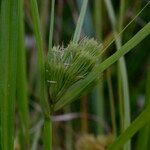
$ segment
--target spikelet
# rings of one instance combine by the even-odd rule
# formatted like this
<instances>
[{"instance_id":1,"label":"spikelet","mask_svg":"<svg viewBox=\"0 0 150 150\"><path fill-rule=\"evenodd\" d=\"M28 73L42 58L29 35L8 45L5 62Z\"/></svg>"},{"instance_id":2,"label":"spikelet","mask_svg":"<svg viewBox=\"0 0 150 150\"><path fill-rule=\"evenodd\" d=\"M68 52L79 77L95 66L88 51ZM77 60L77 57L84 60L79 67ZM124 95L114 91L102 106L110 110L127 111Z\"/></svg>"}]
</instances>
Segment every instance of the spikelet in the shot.
<instances>
[{"instance_id":1,"label":"spikelet","mask_svg":"<svg viewBox=\"0 0 150 150\"><path fill-rule=\"evenodd\" d=\"M51 50L50 55L46 63L46 81L49 93L49 97L54 105L64 93L72 86L77 82L85 78L92 70L95 66L99 58L99 55L101 47L94 39L89 39L85 38L78 43L69 42L71 43L65 48L63 47L55 47Z\"/></svg>"}]
</instances>

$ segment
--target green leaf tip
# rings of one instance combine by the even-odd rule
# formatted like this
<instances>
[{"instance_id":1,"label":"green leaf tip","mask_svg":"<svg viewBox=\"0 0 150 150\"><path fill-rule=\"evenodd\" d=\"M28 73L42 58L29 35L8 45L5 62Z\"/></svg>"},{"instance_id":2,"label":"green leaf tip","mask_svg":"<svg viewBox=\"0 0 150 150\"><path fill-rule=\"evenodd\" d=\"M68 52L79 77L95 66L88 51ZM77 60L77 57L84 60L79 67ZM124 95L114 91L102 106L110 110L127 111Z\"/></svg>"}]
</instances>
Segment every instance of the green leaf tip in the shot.
<instances>
[{"instance_id":1,"label":"green leaf tip","mask_svg":"<svg viewBox=\"0 0 150 150\"><path fill-rule=\"evenodd\" d=\"M93 69L96 65L98 61L100 52L100 50L102 46L98 44L98 42L93 39L84 38L78 43L74 42L70 42L66 48L62 46L53 47L51 51L45 66L46 66L46 82L48 89L49 97L50 101L50 105L55 105L66 91L73 86L79 81L80 81L86 77Z\"/></svg>"}]
</instances>

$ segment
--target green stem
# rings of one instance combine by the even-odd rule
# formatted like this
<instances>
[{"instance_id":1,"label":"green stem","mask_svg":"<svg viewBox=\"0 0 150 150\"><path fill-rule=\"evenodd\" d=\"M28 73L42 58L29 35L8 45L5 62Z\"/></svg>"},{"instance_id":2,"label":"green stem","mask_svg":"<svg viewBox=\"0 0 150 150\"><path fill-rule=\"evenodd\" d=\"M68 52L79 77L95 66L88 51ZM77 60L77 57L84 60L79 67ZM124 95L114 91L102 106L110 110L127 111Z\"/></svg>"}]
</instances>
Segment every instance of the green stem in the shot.
<instances>
[{"instance_id":1,"label":"green stem","mask_svg":"<svg viewBox=\"0 0 150 150\"><path fill-rule=\"evenodd\" d=\"M2 2L1 0L0 25L0 76L0 119L1 119L0 123L1 123L0 127L1 145L0 149L5 150L13 150L14 148L14 124L15 116L14 118L15 113L15 109L16 89L16 85L17 67L18 59L17 52L22 48L20 38L22 38L22 34L20 31L21 27L20 24L22 21L20 18L20 0L3 0Z\"/></svg>"},{"instance_id":2,"label":"green stem","mask_svg":"<svg viewBox=\"0 0 150 150\"><path fill-rule=\"evenodd\" d=\"M80 38L80 34L82 29L83 24L86 11L88 2L88 0L83 0L82 7L81 6L80 16L79 16L77 24L73 38L73 42L78 42Z\"/></svg>"},{"instance_id":3,"label":"green stem","mask_svg":"<svg viewBox=\"0 0 150 150\"><path fill-rule=\"evenodd\" d=\"M44 150L52 150L52 122L51 118L46 118L44 122Z\"/></svg>"},{"instance_id":4,"label":"green stem","mask_svg":"<svg viewBox=\"0 0 150 150\"><path fill-rule=\"evenodd\" d=\"M55 0L52 0L51 5L51 16L50 25L50 29L49 33L50 31L49 36L49 50L48 51L50 52L52 48L53 32L54 24L54 16L55 4ZM49 53L49 55L50 55L50 54Z\"/></svg>"},{"instance_id":5,"label":"green stem","mask_svg":"<svg viewBox=\"0 0 150 150\"><path fill-rule=\"evenodd\" d=\"M118 68L119 72L118 77L119 84L121 85L122 92L119 94L122 95L123 101L123 110L124 110L123 114L124 116L122 120L123 120L123 126L125 130L129 125L130 123L130 103L129 96L128 79L126 66L125 59L124 57L121 57L118 62ZM123 18L125 6L125 1L123 0L121 0L120 9L119 24L118 31L117 28L117 21L115 15L115 14L111 1L107 0L105 0L108 12L112 27L114 34L117 51L118 50L120 49L122 44L122 40L121 35L118 39L117 36L117 32L121 32L123 24ZM130 141L127 145L128 146L124 149L130 149ZM122 117L121 114L120 116Z\"/></svg>"},{"instance_id":6,"label":"green stem","mask_svg":"<svg viewBox=\"0 0 150 150\"><path fill-rule=\"evenodd\" d=\"M109 93L110 107L111 116L112 126L112 132L114 136L115 137L116 137L117 131L116 123L115 110L114 98L112 84L111 77L111 73L109 69L108 68L107 75L107 80Z\"/></svg>"},{"instance_id":7,"label":"green stem","mask_svg":"<svg viewBox=\"0 0 150 150\"><path fill-rule=\"evenodd\" d=\"M31 13L33 22L33 27L36 40L37 49L38 55L38 65L39 89L39 97L43 113L45 118L49 118L50 112L49 104L46 95L45 78L45 66L44 55L43 46L42 35L40 29L40 22L38 9L37 2L36 0L30 0ZM52 143L47 143L49 138L50 140L51 138L51 131L50 133L51 127L51 121L46 119L44 123L45 125L44 130L44 134L46 138L47 139L43 139L44 143L44 147L46 147L46 148ZM50 149L45 149L48 150Z\"/></svg>"},{"instance_id":8,"label":"green stem","mask_svg":"<svg viewBox=\"0 0 150 150\"><path fill-rule=\"evenodd\" d=\"M95 89L95 105L94 107L96 115L103 118L104 116L104 100L103 89L104 91L103 82L103 74L101 74L101 77L98 84L97 85ZM95 30L96 38L100 41L102 41L102 0L95 0ZM97 134L101 134L103 133L103 129L98 123L96 127L97 129ZM99 63L101 62L103 58L101 56Z\"/></svg>"},{"instance_id":9,"label":"green stem","mask_svg":"<svg viewBox=\"0 0 150 150\"><path fill-rule=\"evenodd\" d=\"M120 77L121 79L120 73L118 70L118 90L119 104L119 110L120 124L120 131L118 132L122 133L124 128L124 115L123 104L122 91L121 85L121 81Z\"/></svg>"}]
</instances>

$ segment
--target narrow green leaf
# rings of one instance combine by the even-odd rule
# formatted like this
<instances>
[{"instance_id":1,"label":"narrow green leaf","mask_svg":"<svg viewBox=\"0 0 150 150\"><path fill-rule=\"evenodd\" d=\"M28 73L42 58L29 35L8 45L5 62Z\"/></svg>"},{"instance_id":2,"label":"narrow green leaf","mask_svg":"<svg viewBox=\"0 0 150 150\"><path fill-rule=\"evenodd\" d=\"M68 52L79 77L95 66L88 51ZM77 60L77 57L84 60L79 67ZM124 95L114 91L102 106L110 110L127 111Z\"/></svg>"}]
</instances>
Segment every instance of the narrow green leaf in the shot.
<instances>
[{"instance_id":1,"label":"narrow green leaf","mask_svg":"<svg viewBox=\"0 0 150 150\"><path fill-rule=\"evenodd\" d=\"M1 69L0 74L0 93L1 113L1 149L4 150L13 150L14 148L14 109L16 89L16 82L17 62L17 52L20 47L20 43L18 42L20 37L20 30L18 30L20 21L19 14L20 5L19 4L19 0L6 0L1 2L1 11L0 38L0 65Z\"/></svg>"},{"instance_id":2,"label":"narrow green leaf","mask_svg":"<svg viewBox=\"0 0 150 150\"><path fill-rule=\"evenodd\" d=\"M51 13L50 26L49 40L49 51L51 51L52 47L53 31L54 25L54 12L55 4L55 0L52 0L51 3Z\"/></svg>"},{"instance_id":3,"label":"narrow green leaf","mask_svg":"<svg viewBox=\"0 0 150 150\"><path fill-rule=\"evenodd\" d=\"M85 15L88 2L88 0L84 0L82 5L79 18L77 24L73 38L73 42L78 42L79 38L80 38L80 34L82 29L84 18Z\"/></svg>"},{"instance_id":4,"label":"narrow green leaf","mask_svg":"<svg viewBox=\"0 0 150 150\"><path fill-rule=\"evenodd\" d=\"M118 81L120 85L119 87L121 88L119 95L121 95L121 99L118 100L121 101L123 97L123 107L124 113L123 111L124 117L120 119L123 120L123 130L127 128L129 126L130 122L130 103L129 96L128 79L126 66L125 59L126 58L122 57L119 59L118 66ZM112 28L114 33L115 41L117 50L119 50L121 48L122 42L121 35L118 39L117 36L117 22L114 10L112 4L112 2L108 0L105 0L106 5L108 12L111 23ZM123 23L123 16L125 4L124 0L121 0L121 2L120 6L121 6L120 11L119 30L118 29L119 33L122 29ZM124 148L125 149L129 150L131 146L130 140ZM121 117L123 116L121 115L120 115Z\"/></svg>"},{"instance_id":5,"label":"narrow green leaf","mask_svg":"<svg viewBox=\"0 0 150 150\"><path fill-rule=\"evenodd\" d=\"M46 102L45 87L45 68L44 55L43 46L42 35L40 29L40 24L39 17L38 8L36 0L30 0L30 4L31 12L33 23L34 34L35 34L38 55L38 67L39 83L39 95L40 101L44 114L44 115L49 116L49 108L47 100Z\"/></svg>"},{"instance_id":6,"label":"narrow green leaf","mask_svg":"<svg viewBox=\"0 0 150 150\"><path fill-rule=\"evenodd\" d=\"M1 130L0 134L1 138L1 149L3 150L7 150L8 138L8 130L7 121L8 111L7 113L8 107L7 91L8 73L8 61L9 45L9 30L10 26L9 19L10 21L9 13L10 15L9 9L10 11L9 4L11 2L7 1L2 1L1 4L0 22L0 69L0 100L1 106L0 104L1 118Z\"/></svg>"},{"instance_id":7,"label":"narrow green leaf","mask_svg":"<svg viewBox=\"0 0 150 150\"><path fill-rule=\"evenodd\" d=\"M44 148L46 150L52 150L52 132L50 132L51 130L51 121L49 117L50 117L50 109L49 104L46 97L45 76L45 66L44 55L43 46L42 35L40 29L40 25L38 9L37 2L36 0L30 0L31 13L33 22L34 34L35 34L36 42L38 53L38 67L39 85L39 97L43 113L44 113L45 120L44 123L44 140L43 138Z\"/></svg>"},{"instance_id":8,"label":"narrow green leaf","mask_svg":"<svg viewBox=\"0 0 150 150\"><path fill-rule=\"evenodd\" d=\"M99 82L95 88L94 91L95 89L95 95L94 100L95 98L94 102L95 104L93 106L93 110L94 110L96 115L103 118L104 116L104 89L103 84L104 86L103 79L103 74L102 74L99 80ZM94 8L95 12L95 17L94 15L95 19L95 29L96 39L100 42L102 41L103 31L102 33L103 27L103 22L102 13L103 1L101 0L95 0ZM97 134L103 134L104 130L103 131L103 127L102 127L98 124L96 124L97 132ZM100 57L99 62L100 63L102 62L103 58L104 57ZM93 103L93 100L92 101Z\"/></svg>"},{"instance_id":9,"label":"narrow green leaf","mask_svg":"<svg viewBox=\"0 0 150 150\"><path fill-rule=\"evenodd\" d=\"M113 136L116 137L117 131L116 118L115 114L115 110L114 97L112 84L111 77L111 72L108 68L107 73L107 81L109 94L110 108L111 116L112 130Z\"/></svg>"},{"instance_id":10,"label":"narrow green leaf","mask_svg":"<svg viewBox=\"0 0 150 150\"><path fill-rule=\"evenodd\" d=\"M27 87L26 82L27 84L26 75L26 58L25 54L24 39L24 31L23 9L23 2L24 1L20 0L18 2L19 9L18 10L18 20L19 18L18 25L19 36L18 39L18 49L17 53L18 57L17 64L17 101L18 109L20 117L21 123L21 133L23 137L21 140L23 144L21 147L22 150L29 149L29 115L28 104L27 91Z\"/></svg>"}]
</instances>

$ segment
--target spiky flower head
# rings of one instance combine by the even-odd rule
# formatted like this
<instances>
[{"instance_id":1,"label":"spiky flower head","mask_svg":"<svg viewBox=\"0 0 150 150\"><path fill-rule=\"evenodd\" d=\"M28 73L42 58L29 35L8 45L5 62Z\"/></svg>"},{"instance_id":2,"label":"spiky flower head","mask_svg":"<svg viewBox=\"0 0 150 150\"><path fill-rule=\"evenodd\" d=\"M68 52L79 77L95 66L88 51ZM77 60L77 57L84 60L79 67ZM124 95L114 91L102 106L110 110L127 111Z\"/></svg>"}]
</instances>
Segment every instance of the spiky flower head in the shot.
<instances>
[{"instance_id":1,"label":"spiky flower head","mask_svg":"<svg viewBox=\"0 0 150 150\"><path fill-rule=\"evenodd\" d=\"M85 38L78 43L70 42L70 43L66 48L58 46L57 47L53 47L51 51L48 59L46 63L46 81L48 89L49 97L51 101L51 104L54 104L59 101L63 94L76 83L81 80L85 78L92 70L96 65L97 61L99 60L99 56L101 47L94 39L89 39Z\"/></svg>"}]
</instances>

